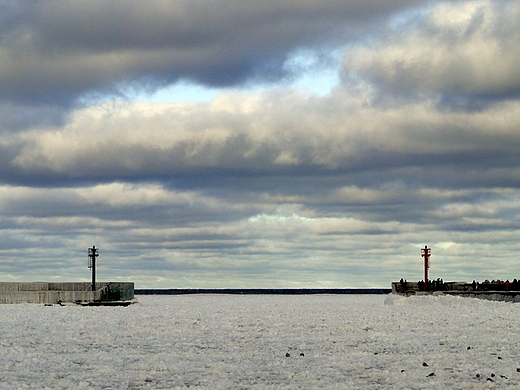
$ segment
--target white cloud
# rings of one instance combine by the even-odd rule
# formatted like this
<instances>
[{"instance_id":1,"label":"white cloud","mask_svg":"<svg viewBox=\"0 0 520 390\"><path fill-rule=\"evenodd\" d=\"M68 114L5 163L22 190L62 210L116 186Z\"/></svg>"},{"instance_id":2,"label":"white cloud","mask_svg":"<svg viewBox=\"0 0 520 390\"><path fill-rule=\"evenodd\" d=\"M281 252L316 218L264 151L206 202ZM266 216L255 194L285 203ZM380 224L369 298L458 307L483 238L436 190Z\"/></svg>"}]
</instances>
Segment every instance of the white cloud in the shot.
<instances>
[{"instance_id":1,"label":"white cloud","mask_svg":"<svg viewBox=\"0 0 520 390\"><path fill-rule=\"evenodd\" d=\"M99 178L105 180L141 179L147 177L173 177L191 172L201 172L207 168L274 173L282 167L317 167L329 170L355 169L356 165L384 164L384 169L390 171L419 163L408 159L424 155L424 165L432 155L451 165L453 159L461 158L467 167L471 155L475 163L513 152L520 141L517 134L519 103L514 101L494 105L485 110L469 112L446 112L427 101L385 108L366 104L362 96L348 95L338 90L333 94L322 98L299 95L290 91L255 95L237 94L223 94L208 104L128 103L106 104L77 111L65 126L24 132L17 137L11 135L0 140L3 145L24 145L11 162L13 168L45 175L65 175L70 178L82 179Z\"/></svg>"},{"instance_id":2,"label":"white cloud","mask_svg":"<svg viewBox=\"0 0 520 390\"><path fill-rule=\"evenodd\" d=\"M444 2L432 5L431 9L424 14L424 19L412 28L396 35L392 33L373 46L363 46L346 57L344 65L347 73L353 72L374 82L378 87L387 92L411 94L420 93L463 94L490 96L507 96L520 90L520 71L517 65L520 58L520 31L513 15L520 15L518 3L510 1L493 1L479 0L453 3Z\"/></svg>"}]
</instances>

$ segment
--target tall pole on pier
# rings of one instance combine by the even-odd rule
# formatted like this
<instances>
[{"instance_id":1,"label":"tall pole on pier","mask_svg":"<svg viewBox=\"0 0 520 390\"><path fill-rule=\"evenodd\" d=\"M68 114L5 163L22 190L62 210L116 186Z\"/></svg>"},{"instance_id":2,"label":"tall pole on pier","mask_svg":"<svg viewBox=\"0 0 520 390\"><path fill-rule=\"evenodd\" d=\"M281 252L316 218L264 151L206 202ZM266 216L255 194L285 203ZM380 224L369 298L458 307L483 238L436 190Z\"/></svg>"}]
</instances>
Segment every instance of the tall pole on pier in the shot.
<instances>
[{"instance_id":1,"label":"tall pole on pier","mask_svg":"<svg viewBox=\"0 0 520 390\"><path fill-rule=\"evenodd\" d=\"M428 276L429 262L429 258L431 255L431 249L426 246L425 247L421 249L421 256L424 257L424 291L427 291L428 285Z\"/></svg>"},{"instance_id":2,"label":"tall pole on pier","mask_svg":"<svg viewBox=\"0 0 520 390\"><path fill-rule=\"evenodd\" d=\"M92 291L96 291L96 259L99 255L99 249L94 246L92 248L88 248L89 266L89 267L92 271Z\"/></svg>"}]
</instances>

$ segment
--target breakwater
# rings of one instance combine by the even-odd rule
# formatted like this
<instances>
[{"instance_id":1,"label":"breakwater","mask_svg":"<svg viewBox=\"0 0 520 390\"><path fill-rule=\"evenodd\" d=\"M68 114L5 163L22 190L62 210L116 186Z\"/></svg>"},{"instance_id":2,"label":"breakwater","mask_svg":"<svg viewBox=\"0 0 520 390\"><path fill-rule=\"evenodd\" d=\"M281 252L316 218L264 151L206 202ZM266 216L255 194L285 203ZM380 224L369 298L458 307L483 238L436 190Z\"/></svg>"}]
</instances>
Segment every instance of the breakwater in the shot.
<instances>
[{"instance_id":1,"label":"breakwater","mask_svg":"<svg viewBox=\"0 0 520 390\"><path fill-rule=\"evenodd\" d=\"M464 297L484 299L488 300L504 302L511 302L516 303L520 302L520 291L448 291L444 294L450 295Z\"/></svg>"},{"instance_id":2,"label":"breakwater","mask_svg":"<svg viewBox=\"0 0 520 390\"><path fill-rule=\"evenodd\" d=\"M424 285L419 282L409 282L401 280L400 282L392 282L392 293L409 296L419 294L424 295L424 294L447 295L482 299L505 302L520 302L520 291L519 284L515 278L514 283L499 282L499 281L479 283L475 282L471 283L461 282L443 282L435 281L429 285L427 292L423 291Z\"/></svg>"},{"instance_id":3,"label":"breakwater","mask_svg":"<svg viewBox=\"0 0 520 390\"><path fill-rule=\"evenodd\" d=\"M97 283L93 292L91 283L79 282L50 283L46 282L0 282L0 303L5 304L30 303L56 304L63 303L98 303L122 301L128 301L134 299L134 282L101 282Z\"/></svg>"}]
</instances>

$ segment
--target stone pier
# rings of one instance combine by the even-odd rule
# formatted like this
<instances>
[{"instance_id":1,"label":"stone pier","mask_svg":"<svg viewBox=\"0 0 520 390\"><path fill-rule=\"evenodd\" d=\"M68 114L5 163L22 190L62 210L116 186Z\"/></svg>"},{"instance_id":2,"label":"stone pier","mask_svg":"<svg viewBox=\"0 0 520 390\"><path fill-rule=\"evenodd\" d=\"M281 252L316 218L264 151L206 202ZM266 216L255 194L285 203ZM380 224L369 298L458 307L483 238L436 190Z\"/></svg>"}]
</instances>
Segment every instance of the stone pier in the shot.
<instances>
[{"instance_id":1,"label":"stone pier","mask_svg":"<svg viewBox=\"0 0 520 390\"><path fill-rule=\"evenodd\" d=\"M69 282L61 283L39 282L0 282L0 304L34 303L47 304L70 303L86 304L93 303L104 303L124 301L130 301L134 299L134 282L102 282L96 283L96 289L92 292L92 284L87 282Z\"/></svg>"},{"instance_id":2,"label":"stone pier","mask_svg":"<svg viewBox=\"0 0 520 390\"><path fill-rule=\"evenodd\" d=\"M445 282L438 286L439 288L424 292L419 287L417 282L392 282L392 293L409 296L419 294L450 295L464 297L484 299L488 300L506 302L520 302L520 291L516 290L505 290L504 284L493 284L491 283L478 285L476 290L472 283L458 282Z\"/></svg>"}]
</instances>

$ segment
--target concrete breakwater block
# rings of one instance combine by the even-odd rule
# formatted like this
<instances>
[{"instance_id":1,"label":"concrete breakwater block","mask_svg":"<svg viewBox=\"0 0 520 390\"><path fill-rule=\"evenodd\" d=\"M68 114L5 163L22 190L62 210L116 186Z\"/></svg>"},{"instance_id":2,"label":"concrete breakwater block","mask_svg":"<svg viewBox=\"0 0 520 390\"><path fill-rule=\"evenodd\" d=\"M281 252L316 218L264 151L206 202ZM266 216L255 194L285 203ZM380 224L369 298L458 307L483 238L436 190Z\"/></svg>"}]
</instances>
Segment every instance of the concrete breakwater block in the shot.
<instances>
[{"instance_id":1,"label":"concrete breakwater block","mask_svg":"<svg viewBox=\"0 0 520 390\"><path fill-rule=\"evenodd\" d=\"M134 299L134 282L102 282L96 283L96 290L93 291L90 283L81 282L59 283L35 282L35 283L0 282L0 303L37 303L46 304L69 303L102 302L129 301Z\"/></svg>"}]
</instances>

